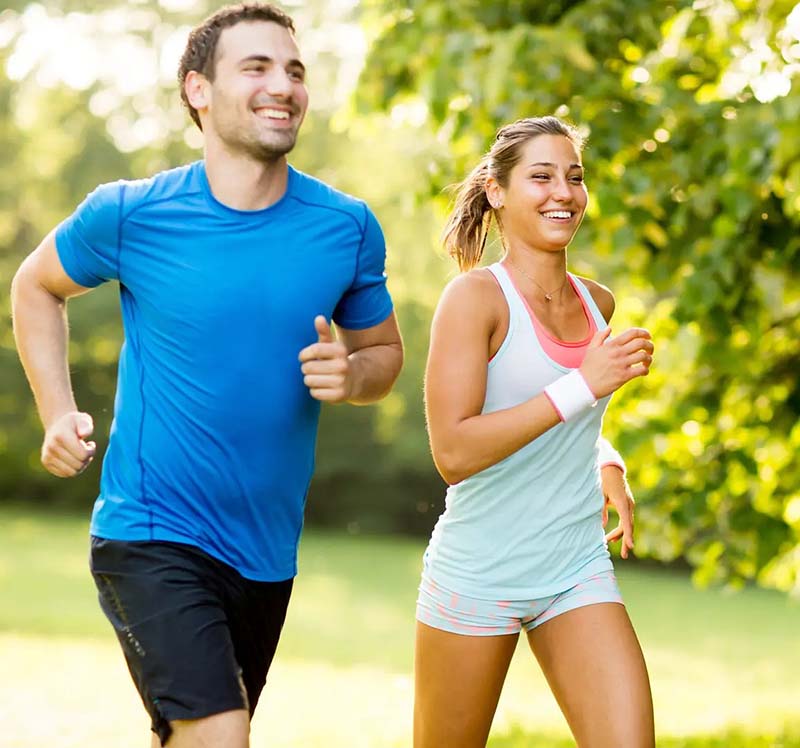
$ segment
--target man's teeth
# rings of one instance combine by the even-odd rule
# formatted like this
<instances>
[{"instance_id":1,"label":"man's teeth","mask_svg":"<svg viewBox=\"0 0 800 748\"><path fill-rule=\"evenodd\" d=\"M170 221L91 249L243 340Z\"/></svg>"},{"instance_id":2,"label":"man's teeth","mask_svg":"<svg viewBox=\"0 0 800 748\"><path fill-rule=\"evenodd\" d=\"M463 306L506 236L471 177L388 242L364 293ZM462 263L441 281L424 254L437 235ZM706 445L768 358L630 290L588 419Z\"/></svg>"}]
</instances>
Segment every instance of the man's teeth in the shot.
<instances>
[{"instance_id":1,"label":"man's teeth","mask_svg":"<svg viewBox=\"0 0 800 748\"><path fill-rule=\"evenodd\" d=\"M571 218L572 213L569 211L549 211L541 214L546 218L560 218L567 219Z\"/></svg>"},{"instance_id":2,"label":"man's teeth","mask_svg":"<svg viewBox=\"0 0 800 748\"><path fill-rule=\"evenodd\" d=\"M262 108L255 111L259 117L265 117L285 120L289 119L289 112L282 110L273 109L267 108Z\"/></svg>"}]
</instances>

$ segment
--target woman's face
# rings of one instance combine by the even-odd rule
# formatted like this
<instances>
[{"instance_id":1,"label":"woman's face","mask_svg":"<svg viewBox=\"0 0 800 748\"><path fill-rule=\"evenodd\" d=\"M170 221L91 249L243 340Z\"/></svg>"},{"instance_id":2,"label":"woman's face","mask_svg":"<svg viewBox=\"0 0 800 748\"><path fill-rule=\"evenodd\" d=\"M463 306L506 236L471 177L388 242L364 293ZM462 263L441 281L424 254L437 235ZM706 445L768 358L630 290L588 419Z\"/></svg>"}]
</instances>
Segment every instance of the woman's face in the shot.
<instances>
[{"instance_id":1,"label":"woman's face","mask_svg":"<svg viewBox=\"0 0 800 748\"><path fill-rule=\"evenodd\" d=\"M547 134L534 137L522 146L521 157L509 175L508 185L504 188L495 183L488 186L490 201L503 204L499 214L505 239L512 244L522 242L527 246L546 251L561 250L568 245L581 223L588 203L588 194L583 179L583 170L580 153L570 139L564 136Z\"/></svg>"}]
</instances>

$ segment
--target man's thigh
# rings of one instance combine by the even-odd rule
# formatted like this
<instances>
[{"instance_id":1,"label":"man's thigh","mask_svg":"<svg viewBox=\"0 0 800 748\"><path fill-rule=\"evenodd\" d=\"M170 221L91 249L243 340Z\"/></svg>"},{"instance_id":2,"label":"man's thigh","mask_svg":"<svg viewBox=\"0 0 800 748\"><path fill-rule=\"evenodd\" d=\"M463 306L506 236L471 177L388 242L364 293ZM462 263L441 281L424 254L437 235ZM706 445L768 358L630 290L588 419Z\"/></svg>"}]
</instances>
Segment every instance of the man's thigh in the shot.
<instances>
[{"instance_id":1,"label":"man's thigh","mask_svg":"<svg viewBox=\"0 0 800 748\"><path fill-rule=\"evenodd\" d=\"M291 591L291 581L266 583L243 579L235 570L191 546L171 543L113 541L93 538L91 564L102 608L115 630L135 684L152 719L152 728L164 744L172 731L170 722L197 720L227 711L246 709L252 715L276 647Z\"/></svg>"}]
</instances>

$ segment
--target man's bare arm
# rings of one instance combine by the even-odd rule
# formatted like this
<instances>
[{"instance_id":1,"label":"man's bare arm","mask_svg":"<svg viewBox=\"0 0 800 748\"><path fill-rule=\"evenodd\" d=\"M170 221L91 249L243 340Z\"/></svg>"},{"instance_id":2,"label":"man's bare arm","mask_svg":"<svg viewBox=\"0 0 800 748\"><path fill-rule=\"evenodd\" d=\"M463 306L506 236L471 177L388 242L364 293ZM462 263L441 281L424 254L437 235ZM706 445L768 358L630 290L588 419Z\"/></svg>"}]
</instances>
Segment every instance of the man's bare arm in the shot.
<instances>
[{"instance_id":1,"label":"man's bare arm","mask_svg":"<svg viewBox=\"0 0 800 748\"><path fill-rule=\"evenodd\" d=\"M52 231L22 263L13 280L11 294L15 340L21 361L35 398L39 414L45 429L45 437L42 449L42 461L47 470L60 477L69 477L82 471L91 461L95 452L95 443L84 441L93 431L91 416L78 411L72 392L67 358L68 334L66 300L91 290L73 282L65 272L58 257L55 244L55 231Z\"/></svg>"},{"instance_id":2,"label":"man's bare arm","mask_svg":"<svg viewBox=\"0 0 800 748\"><path fill-rule=\"evenodd\" d=\"M367 404L380 399L388 393L399 374L403 361L403 350L401 337L394 313L378 325L362 330L338 328L339 340L335 339L328 323L321 315L314 320L319 340L301 351L300 358L304 380L314 398L327 402L348 402L356 404Z\"/></svg>"}]
</instances>

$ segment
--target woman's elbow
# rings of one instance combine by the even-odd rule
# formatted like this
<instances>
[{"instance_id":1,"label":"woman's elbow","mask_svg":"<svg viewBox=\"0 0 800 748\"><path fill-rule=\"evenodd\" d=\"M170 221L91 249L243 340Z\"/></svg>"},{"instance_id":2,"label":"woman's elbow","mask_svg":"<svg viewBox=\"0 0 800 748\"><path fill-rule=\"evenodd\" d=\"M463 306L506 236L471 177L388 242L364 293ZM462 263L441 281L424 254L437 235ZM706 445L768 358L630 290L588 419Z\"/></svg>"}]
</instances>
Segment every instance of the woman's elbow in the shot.
<instances>
[{"instance_id":1,"label":"woman's elbow","mask_svg":"<svg viewBox=\"0 0 800 748\"><path fill-rule=\"evenodd\" d=\"M462 481L473 473L463 459L461 459L457 451L434 449L433 454L434 463L439 473L447 484L453 485Z\"/></svg>"}]
</instances>

